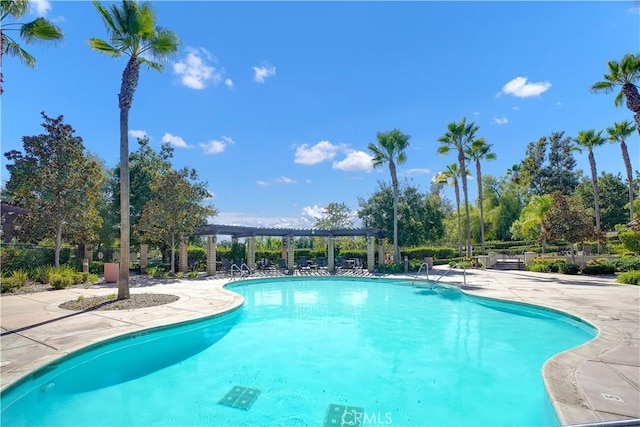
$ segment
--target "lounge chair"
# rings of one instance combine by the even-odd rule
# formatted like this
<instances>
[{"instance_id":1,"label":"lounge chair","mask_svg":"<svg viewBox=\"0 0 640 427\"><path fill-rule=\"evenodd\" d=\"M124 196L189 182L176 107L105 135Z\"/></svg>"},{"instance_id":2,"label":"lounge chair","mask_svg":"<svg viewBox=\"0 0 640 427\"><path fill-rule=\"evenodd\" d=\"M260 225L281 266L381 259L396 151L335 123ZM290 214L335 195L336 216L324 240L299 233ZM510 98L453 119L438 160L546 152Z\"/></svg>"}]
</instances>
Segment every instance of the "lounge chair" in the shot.
<instances>
[{"instance_id":1,"label":"lounge chair","mask_svg":"<svg viewBox=\"0 0 640 427\"><path fill-rule=\"evenodd\" d=\"M307 258L306 256L301 256L299 260L299 269L310 269Z\"/></svg>"}]
</instances>

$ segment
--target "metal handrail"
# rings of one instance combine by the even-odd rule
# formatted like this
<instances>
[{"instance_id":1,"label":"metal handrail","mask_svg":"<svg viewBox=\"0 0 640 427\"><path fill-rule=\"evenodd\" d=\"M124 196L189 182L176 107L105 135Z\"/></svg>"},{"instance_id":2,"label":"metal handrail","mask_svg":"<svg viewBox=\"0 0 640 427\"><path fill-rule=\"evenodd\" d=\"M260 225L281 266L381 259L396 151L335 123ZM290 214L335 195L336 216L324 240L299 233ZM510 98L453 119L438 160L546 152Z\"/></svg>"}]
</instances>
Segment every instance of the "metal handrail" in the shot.
<instances>
[{"instance_id":1,"label":"metal handrail","mask_svg":"<svg viewBox=\"0 0 640 427\"><path fill-rule=\"evenodd\" d=\"M422 268L426 266L427 276L427 280L429 280L429 265L425 262L423 262L420 266L412 282L412 286L414 286L416 280L422 269Z\"/></svg>"}]
</instances>

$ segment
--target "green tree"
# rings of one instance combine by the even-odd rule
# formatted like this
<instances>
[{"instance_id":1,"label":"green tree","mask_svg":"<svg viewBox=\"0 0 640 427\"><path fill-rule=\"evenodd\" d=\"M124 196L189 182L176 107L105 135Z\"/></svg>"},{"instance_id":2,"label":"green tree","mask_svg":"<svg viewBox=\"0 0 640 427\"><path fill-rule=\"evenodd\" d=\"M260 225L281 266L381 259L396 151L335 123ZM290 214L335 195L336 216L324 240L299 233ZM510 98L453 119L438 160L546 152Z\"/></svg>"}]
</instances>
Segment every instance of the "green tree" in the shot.
<instances>
[{"instance_id":1,"label":"green tree","mask_svg":"<svg viewBox=\"0 0 640 427\"><path fill-rule=\"evenodd\" d=\"M97 238L96 230L101 226L101 220L97 207L103 175L99 163L92 159L87 155L81 138L74 135L75 131L70 125L64 123L62 115L54 119L43 113L45 134L23 137L24 154L14 149L4 154L12 164L7 165L10 177L5 190L12 203L30 210L29 214L18 219L21 226L21 238L36 242L49 237L55 242L54 261L55 266L60 265L60 251L63 239L86 243Z\"/></svg>"},{"instance_id":2,"label":"green tree","mask_svg":"<svg viewBox=\"0 0 640 427\"><path fill-rule=\"evenodd\" d=\"M528 204L522 210L519 219L511 224L510 231L515 239L534 240L540 240L542 243L542 252L546 253L546 241L544 238L543 221L544 215L552 208L552 200L551 195L544 195L540 196L536 195L530 199Z\"/></svg>"},{"instance_id":3,"label":"green tree","mask_svg":"<svg viewBox=\"0 0 640 427\"><path fill-rule=\"evenodd\" d=\"M150 184L152 197L144 206L140 220L134 230L140 240L159 245L166 245L170 247L171 255L171 273L175 275L175 252L176 244L185 240L199 226L207 222L207 217L215 215L216 211L213 206L203 205L209 194L204 183L197 182L197 174L182 171L174 171L155 177Z\"/></svg>"},{"instance_id":4,"label":"green tree","mask_svg":"<svg viewBox=\"0 0 640 427\"><path fill-rule=\"evenodd\" d=\"M388 165L391 177L393 192L393 232L394 262L400 262L400 255L398 243L398 184L396 164L401 165L406 161L406 155L405 151L409 144L410 136L403 133L398 129L387 132L379 132L377 135L377 144L370 143L367 147L373 156L372 160L374 167L380 167L386 163Z\"/></svg>"},{"instance_id":5,"label":"green tree","mask_svg":"<svg viewBox=\"0 0 640 427\"><path fill-rule=\"evenodd\" d=\"M468 195L466 159L465 151L469 149L474 138L478 128L473 122L467 125L465 117L459 122L452 122L448 124L446 133L437 140L442 144L437 150L439 154L444 154L448 153L453 149L457 150L458 156L458 162L460 169L460 174L464 199L465 209L466 252L467 257L471 256L471 236Z\"/></svg>"},{"instance_id":6,"label":"green tree","mask_svg":"<svg viewBox=\"0 0 640 427\"><path fill-rule=\"evenodd\" d=\"M458 251L460 251L462 247L462 239L460 205L460 197L459 180L461 176L461 171L458 167L458 163L452 163L445 168L445 170L437 174L437 182L440 184L448 184L454 188L457 217L457 233Z\"/></svg>"},{"instance_id":7,"label":"green tree","mask_svg":"<svg viewBox=\"0 0 640 427\"><path fill-rule=\"evenodd\" d=\"M50 43L62 42L64 36L62 30L51 22L41 16L32 21L24 23L14 21L22 18L27 15L30 9L30 5L28 0L2 0L0 3L0 96L3 92L4 82L4 77L2 73L2 62L5 54L16 57L25 65L30 68L34 68L36 64L36 59L30 54L22 48L16 39L9 35L14 31L19 31L20 35L27 45L35 42Z\"/></svg>"},{"instance_id":8,"label":"green tree","mask_svg":"<svg viewBox=\"0 0 640 427\"><path fill-rule=\"evenodd\" d=\"M625 99L627 108L634 113L634 117L639 133L640 131L640 96L636 82L640 79L640 54L626 54L620 62L612 60L608 61L607 65L608 71L603 77L602 81L597 82L590 87L591 92L596 93L612 93L619 85L621 88L614 100L615 106L620 107Z\"/></svg>"},{"instance_id":9,"label":"green tree","mask_svg":"<svg viewBox=\"0 0 640 427\"><path fill-rule=\"evenodd\" d=\"M588 156L590 165L591 175L594 196L595 218L596 227L599 231L601 229L600 218L600 206L597 171L595 157L593 153L593 149L604 144L606 140L602 135L602 131L596 133L594 129L589 130L579 131L575 141L578 146L586 148L588 151ZM599 241L598 246L598 254L602 254L602 245Z\"/></svg>"},{"instance_id":10,"label":"green tree","mask_svg":"<svg viewBox=\"0 0 640 427\"><path fill-rule=\"evenodd\" d=\"M353 228L353 213L345 203L330 202L325 208L324 206L321 217L316 219L315 228L322 230L341 229Z\"/></svg>"},{"instance_id":11,"label":"green tree","mask_svg":"<svg viewBox=\"0 0 640 427\"><path fill-rule=\"evenodd\" d=\"M551 195L552 199L552 208L544 214L542 225L542 238L553 241L556 240L563 240L571 244L572 249L576 243L581 243L588 239L602 239L602 233L594 227L590 217L576 202L559 192L555 192ZM575 257L573 249L572 252L572 263L575 263Z\"/></svg>"},{"instance_id":12,"label":"green tree","mask_svg":"<svg viewBox=\"0 0 640 427\"><path fill-rule=\"evenodd\" d=\"M633 220L634 214L634 189L632 168L627 146L625 140L636 130L636 126L629 121L615 122L613 127L607 128L608 140L613 143L620 143L622 155L625 165L627 176L629 200L629 221Z\"/></svg>"},{"instance_id":13,"label":"green tree","mask_svg":"<svg viewBox=\"0 0 640 427\"><path fill-rule=\"evenodd\" d=\"M154 11L149 4L145 3L141 5L136 1L123 0L120 6L112 4L110 10L95 0L93 2L105 25L110 42L91 37L88 41L90 48L114 57L130 56L123 72L119 96L120 122L120 211L121 215L120 234L120 259L118 299L126 299L130 298L129 284L130 220L129 204L130 188L129 172L128 125L129 113L139 78L140 65L144 64L153 69L162 71L163 66L160 61L177 52L179 44L178 38L171 30L155 26L156 19Z\"/></svg>"},{"instance_id":14,"label":"green tree","mask_svg":"<svg viewBox=\"0 0 640 427\"><path fill-rule=\"evenodd\" d=\"M520 163L516 163L507 169L506 175L515 183L518 184L520 183L520 177L521 165Z\"/></svg>"},{"instance_id":15,"label":"green tree","mask_svg":"<svg viewBox=\"0 0 640 427\"><path fill-rule=\"evenodd\" d=\"M499 180L492 176L484 176L484 186L485 202L484 202L486 229L486 236L488 240L499 240L504 241L512 239L512 235L510 230L511 226L520 216L523 206L523 202L520 190L520 186L509 180L502 178Z\"/></svg>"},{"instance_id":16,"label":"green tree","mask_svg":"<svg viewBox=\"0 0 640 427\"><path fill-rule=\"evenodd\" d=\"M442 220L443 215L441 206L433 201L431 197L426 197L414 186L405 183L399 186L398 207L398 244L403 247L420 245L440 238L444 231ZM393 188L380 181L378 190L367 199L359 198L359 206L358 215L361 219L365 227L373 227L388 231L393 228Z\"/></svg>"},{"instance_id":17,"label":"green tree","mask_svg":"<svg viewBox=\"0 0 640 427\"><path fill-rule=\"evenodd\" d=\"M575 150L570 137L564 137L564 132L554 132L548 137L541 137L536 143L530 142L527 147L526 155L521 164L520 175L520 182L527 190L528 195L538 195L549 194L555 191L559 191L568 196L572 194L576 187L579 179L578 173L575 172L576 160L573 154Z\"/></svg>"},{"instance_id":18,"label":"green tree","mask_svg":"<svg viewBox=\"0 0 640 427\"><path fill-rule=\"evenodd\" d=\"M137 139L138 147L136 151L130 153L129 158L130 196L130 225L132 230L138 222L141 216L143 207L150 199L152 194L150 188L150 184L154 178L172 171L173 169L171 162L174 150L169 143L162 144L161 148L159 152L155 151L149 144L149 138L146 136ZM113 200L113 208L119 215L120 209L120 184L119 179L120 173L120 169L117 165L113 174L112 188ZM134 235L132 234L131 245L136 246L140 243Z\"/></svg>"},{"instance_id":19,"label":"green tree","mask_svg":"<svg viewBox=\"0 0 640 427\"><path fill-rule=\"evenodd\" d=\"M610 173L602 172L598 178L598 183L601 229L604 231L614 231L616 224L624 224L628 222L628 212L626 209L627 198L626 193L627 188L620 174L616 175ZM575 192L575 197L583 202L583 206L587 212L594 213L594 194L591 180L585 177L579 184Z\"/></svg>"},{"instance_id":20,"label":"green tree","mask_svg":"<svg viewBox=\"0 0 640 427\"><path fill-rule=\"evenodd\" d=\"M485 250L485 229L483 203L483 186L481 166L481 160L495 160L497 157L495 153L491 152L492 144L488 144L484 138L478 138L472 142L471 146L467 148L465 152L469 159L474 161L476 169L476 177L478 188L478 204L480 216L480 231L481 249L483 253Z\"/></svg>"}]
</instances>

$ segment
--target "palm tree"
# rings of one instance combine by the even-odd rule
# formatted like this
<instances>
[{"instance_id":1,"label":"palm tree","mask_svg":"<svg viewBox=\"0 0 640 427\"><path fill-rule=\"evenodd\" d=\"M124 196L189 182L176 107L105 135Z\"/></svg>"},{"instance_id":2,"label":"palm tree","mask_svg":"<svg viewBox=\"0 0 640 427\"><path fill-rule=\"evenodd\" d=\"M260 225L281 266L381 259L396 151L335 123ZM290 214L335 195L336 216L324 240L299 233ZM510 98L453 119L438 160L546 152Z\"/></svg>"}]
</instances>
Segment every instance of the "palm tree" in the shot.
<instances>
[{"instance_id":1,"label":"palm tree","mask_svg":"<svg viewBox=\"0 0 640 427\"><path fill-rule=\"evenodd\" d=\"M599 196L597 176L596 163L593 151L595 147L603 145L607 140L602 136L602 131L597 133L592 129L590 130L580 131L574 141L580 146L588 149L589 155L588 155L591 171L594 196L595 213L596 229L600 230L600 215ZM602 245L600 241L598 243L598 254L601 254L602 250Z\"/></svg>"},{"instance_id":2,"label":"palm tree","mask_svg":"<svg viewBox=\"0 0 640 427\"><path fill-rule=\"evenodd\" d=\"M629 121L621 121L623 122L614 123L614 126L607 128L608 135L608 140L614 143L619 142L621 147L622 155L625 164L627 175L627 179L629 187L629 201L630 221L632 221L634 217L634 191L632 167L631 164L627 146L625 140L636 130L636 126Z\"/></svg>"},{"instance_id":3,"label":"palm tree","mask_svg":"<svg viewBox=\"0 0 640 427\"><path fill-rule=\"evenodd\" d=\"M45 43L49 42L54 43L62 41L64 36L62 30L51 22L41 17L27 23L7 22L6 21L20 19L28 13L30 9L29 0L2 0L0 3L0 96L3 92L3 85L2 62L4 54L16 57L29 68L34 68L36 64L35 58L22 48L18 42L13 38L9 36L7 32L19 30L20 35L27 44L39 41Z\"/></svg>"},{"instance_id":4,"label":"palm tree","mask_svg":"<svg viewBox=\"0 0 640 427\"><path fill-rule=\"evenodd\" d=\"M465 161L465 151L470 145L473 140L478 127L473 122L466 125L466 117L459 122L452 122L448 124L446 133L437 140L442 144L438 149L438 154L446 154L454 147L458 153L458 161L460 168L460 172L462 180L462 187L464 196L465 210L466 246L466 256L471 257L471 243L470 222L468 198L467 177L467 171Z\"/></svg>"},{"instance_id":5,"label":"palm tree","mask_svg":"<svg viewBox=\"0 0 640 427\"><path fill-rule=\"evenodd\" d=\"M621 86L621 90L616 96L614 100L615 106L620 107L626 97L626 102L627 108L633 112L638 130L640 133L640 95L638 91L638 86L634 83L640 79L640 54L626 54L620 62L611 60L607 63L608 69L608 73L603 76L604 80L593 84L590 88L591 91L597 93L599 92L608 93L612 92L616 86Z\"/></svg>"},{"instance_id":6,"label":"palm tree","mask_svg":"<svg viewBox=\"0 0 640 427\"><path fill-rule=\"evenodd\" d=\"M394 235L393 239L394 251L394 263L400 262L400 254L398 244L398 225L397 221L398 209L398 181L397 177L396 164L401 165L406 161L406 154L404 150L408 147L410 136L402 133L398 128L388 132L379 132L377 135L377 145L372 143L368 144L367 148L373 155L372 162L374 167L379 167L388 162L392 182L393 192L393 219Z\"/></svg>"},{"instance_id":7,"label":"palm tree","mask_svg":"<svg viewBox=\"0 0 640 427\"><path fill-rule=\"evenodd\" d=\"M97 1L93 2L106 27L110 42L95 38L88 39L89 46L93 49L114 57L119 57L124 54L130 56L122 75L122 81L119 96L120 122L120 213L121 217L120 232L120 257L118 299L126 299L130 297L129 288L130 215L129 210L130 185L129 180L128 118L134 94L139 78L140 65L144 64L153 69L162 71L163 65L150 59L165 60L168 56L177 52L180 43L176 35L169 30L155 26L156 16L150 5L146 3L141 5L136 1L123 0L121 5L114 4L108 9Z\"/></svg>"},{"instance_id":8,"label":"palm tree","mask_svg":"<svg viewBox=\"0 0 640 427\"><path fill-rule=\"evenodd\" d=\"M520 177L521 165L522 164L518 163L517 164L513 164L510 168L507 169L506 173L507 177L510 177L511 181L516 184L520 184Z\"/></svg>"},{"instance_id":9,"label":"palm tree","mask_svg":"<svg viewBox=\"0 0 640 427\"><path fill-rule=\"evenodd\" d=\"M480 138L473 141L470 147L465 150L465 154L472 160L475 162L477 183L478 187L478 193L480 217L481 241L481 249L483 253L485 250L485 234L484 225L483 202L483 187L481 167L481 160L485 159L488 160L492 160L496 159L496 154L491 151L492 144L488 144L484 138Z\"/></svg>"},{"instance_id":10,"label":"palm tree","mask_svg":"<svg viewBox=\"0 0 640 427\"><path fill-rule=\"evenodd\" d=\"M459 168L457 163L453 163L448 165L445 170L437 175L437 181L439 184L443 184L447 183L454 187L456 203L457 217L458 231L457 235L458 239L458 250L459 252L462 246L462 240L460 206L460 191L458 181L461 175L461 172Z\"/></svg>"}]
</instances>

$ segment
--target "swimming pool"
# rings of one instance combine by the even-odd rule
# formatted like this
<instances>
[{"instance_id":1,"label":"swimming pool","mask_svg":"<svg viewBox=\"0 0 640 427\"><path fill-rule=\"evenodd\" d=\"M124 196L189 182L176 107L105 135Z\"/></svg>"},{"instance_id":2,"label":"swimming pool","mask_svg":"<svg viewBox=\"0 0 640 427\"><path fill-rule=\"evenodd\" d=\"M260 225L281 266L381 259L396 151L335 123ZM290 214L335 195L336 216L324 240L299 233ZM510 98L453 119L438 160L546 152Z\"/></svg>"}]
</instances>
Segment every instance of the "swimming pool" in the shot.
<instances>
[{"instance_id":1,"label":"swimming pool","mask_svg":"<svg viewBox=\"0 0 640 427\"><path fill-rule=\"evenodd\" d=\"M541 375L542 363L554 354L583 343L595 336L595 330L578 320L548 310L466 296L456 289L412 287L405 281L329 278L287 278L236 282L228 288L245 296L244 306L228 315L160 330L138 333L76 354L34 374L32 378L6 390L2 397L2 425L455 425L552 425L558 423L544 391Z\"/></svg>"}]
</instances>

